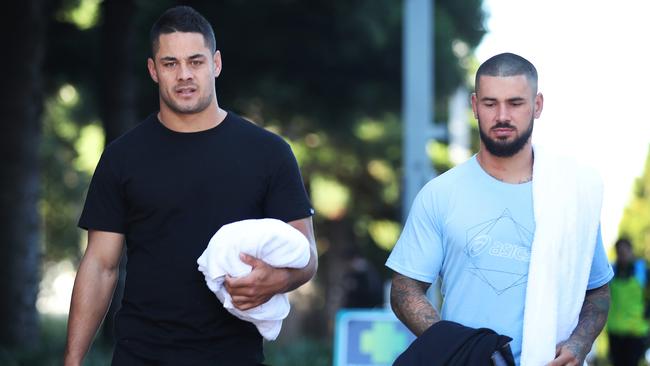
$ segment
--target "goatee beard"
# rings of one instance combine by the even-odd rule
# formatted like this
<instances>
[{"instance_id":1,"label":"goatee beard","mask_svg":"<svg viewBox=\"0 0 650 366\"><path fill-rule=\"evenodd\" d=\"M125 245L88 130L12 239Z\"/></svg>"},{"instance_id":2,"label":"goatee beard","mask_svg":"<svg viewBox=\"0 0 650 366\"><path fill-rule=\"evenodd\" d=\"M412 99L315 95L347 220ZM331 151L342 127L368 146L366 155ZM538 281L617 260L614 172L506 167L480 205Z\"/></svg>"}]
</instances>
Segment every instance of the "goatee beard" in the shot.
<instances>
[{"instance_id":1,"label":"goatee beard","mask_svg":"<svg viewBox=\"0 0 650 366\"><path fill-rule=\"evenodd\" d=\"M479 136L487 151L491 154L498 157L510 157L522 150L529 140L533 132L534 118L531 118L529 126L523 133L514 140L510 142L492 139L482 131L480 119L478 122L479 126ZM508 124L500 124L501 127L512 127Z\"/></svg>"}]
</instances>

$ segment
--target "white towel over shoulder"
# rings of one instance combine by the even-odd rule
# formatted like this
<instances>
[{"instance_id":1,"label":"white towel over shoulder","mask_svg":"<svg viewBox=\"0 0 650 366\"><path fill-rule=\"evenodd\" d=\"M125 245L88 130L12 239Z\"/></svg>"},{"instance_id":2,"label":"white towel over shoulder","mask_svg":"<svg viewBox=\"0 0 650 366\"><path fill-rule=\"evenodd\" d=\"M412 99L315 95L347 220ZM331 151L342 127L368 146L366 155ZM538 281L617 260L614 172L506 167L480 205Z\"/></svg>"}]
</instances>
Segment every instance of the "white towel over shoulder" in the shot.
<instances>
[{"instance_id":1,"label":"white towel over shoulder","mask_svg":"<svg viewBox=\"0 0 650 366\"><path fill-rule=\"evenodd\" d=\"M242 262L239 256L241 252L257 258L274 267L302 268L307 265L310 257L309 243L306 237L299 231L290 225L275 219L251 219L236 222L225 225L218 230L211 239L203 254L197 260L198 268L205 276L206 284L216 295L226 309L232 314L243 320L254 323L262 336L268 340L275 340L280 332L282 321L289 313L290 305L286 294L276 294L267 302L254 308L242 311L234 307L230 296L223 285L226 275L233 277L241 277L251 272L251 266Z\"/></svg>"},{"instance_id":2,"label":"white towel over shoulder","mask_svg":"<svg viewBox=\"0 0 650 366\"><path fill-rule=\"evenodd\" d=\"M567 339L577 324L586 291L597 238L603 191L601 179L595 170L579 164L570 159L552 155L545 150L535 147L534 152L533 183L533 203L536 228L531 253L525 303L521 362L521 366L536 366L545 365L554 359L556 344Z\"/></svg>"}]
</instances>

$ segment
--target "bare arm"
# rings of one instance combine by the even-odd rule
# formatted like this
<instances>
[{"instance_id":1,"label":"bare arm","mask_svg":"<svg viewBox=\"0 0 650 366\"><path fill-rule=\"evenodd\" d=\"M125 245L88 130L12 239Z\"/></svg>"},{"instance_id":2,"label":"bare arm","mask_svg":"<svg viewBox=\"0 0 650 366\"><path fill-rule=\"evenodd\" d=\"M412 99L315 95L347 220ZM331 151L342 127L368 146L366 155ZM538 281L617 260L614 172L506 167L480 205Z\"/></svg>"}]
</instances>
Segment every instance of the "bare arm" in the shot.
<instances>
[{"instance_id":1,"label":"bare arm","mask_svg":"<svg viewBox=\"0 0 650 366\"><path fill-rule=\"evenodd\" d=\"M572 365L582 365L595 340L602 330L606 323L610 302L610 296L608 284L586 292L585 299L579 316L579 320L577 325L569 339L557 345L556 358L549 366Z\"/></svg>"},{"instance_id":2,"label":"bare arm","mask_svg":"<svg viewBox=\"0 0 650 366\"><path fill-rule=\"evenodd\" d=\"M419 336L432 325L440 320L439 315L427 298L425 293L431 284L415 280L395 272L392 281L390 299L392 308L397 317L417 336Z\"/></svg>"},{"instance_id":3,"label":"bare arm","mask_svg":"<svg viewBox=\"0 0 650 366\"><path fill-rule=\"evenodd\" d=\"M283 292L291 291L301 286L313 278L316 273L318 265L318 259L315 239L312 218L310 217L289 222L289 224L304 234L307 238L310 244L310 258L307 266L301 269L286 269L289 273L289 279L288 284Z\"/></svg>"},{"instance_id":4,"label":"bare arm","mask_svg":"<svg viewBox=\"0 0 650 366\"><path fill-rule=\"evenodd\" d=\"M310 244L310 258L308 264L303 268L298 269L290 268L273 268L261 260L244 254L241 257L242 261L253 267L251 273L241 278L236 278L227 277L224 283L226 289L231 296L233 305L242 311L255 307L268 301L273 295L294 290L309 281L315 275L318 264L318 260L312 220L311 216L301 219L289 222L289 224L304 234Z\"/></svg>"},{"instance_id":5,"label":"bare arm","mask_svg":"<svg viewBox=\"0 0 650 366\"><path fill-rule=\"evenodd\" d=\"M115 233L91 230L88 233L88 246L79 266L74 285L68 322L68 329L64 365L69 366L75 366L80 365L107 311L116 283L118 275L118 268L123 246L124 235Z\"/></svg>"}]
</instances>

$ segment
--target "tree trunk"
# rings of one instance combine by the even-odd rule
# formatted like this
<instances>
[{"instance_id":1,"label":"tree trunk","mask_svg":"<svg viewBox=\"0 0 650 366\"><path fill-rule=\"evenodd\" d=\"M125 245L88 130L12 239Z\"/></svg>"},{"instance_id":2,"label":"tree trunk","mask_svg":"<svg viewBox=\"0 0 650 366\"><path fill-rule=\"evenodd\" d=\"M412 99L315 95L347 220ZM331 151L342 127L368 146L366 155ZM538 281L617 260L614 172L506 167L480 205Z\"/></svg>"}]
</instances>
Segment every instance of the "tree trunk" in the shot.
<instances>
[{"instance_id":1,"label":"tree trunk","mask_svg":"<svg viewBox=\"0 0 650 366\"><path fill-rule=\"evenodd\" d=\"M39 197L39 147L43 98L42 93L42 66L43 62L45 18L43 13L41 0L23 0L4 7L2 19L3 49L3 86L0 90L0 106L3 116L0 126L0 154L3 160L0 169L0 345L31 347L37 344L39 331L36 305L40 276L39 215L37 209Z\"/></svg>"},{"instance_id":2,"label":"tree trunk","mask_svg":"<svg viewBox=\"0 0 650 366\"><path fill-rule=\"evenodd\" d=\"M122 1L106 1L102 2L103 17L102 40L104 55L102 59L104 63L102 66L103 72L102 88L100 92L101 98L101 115L107 144L135 125L136 121L135 101L136 97L136 78L133 70L134 60L135 29L134 22L136 11L136 6L133 0L124 0ZM102 332L103 341L110 344L114 342L114 334L113 329L114 317L121 304L126 271L126 257L123 253L120 265L118 283L109 309L104 321Z\"/></svg>"},{"instance_id":3,"label":"tree trunk","mask_svg":"<svg viewBox=\"0 0 650 366\"><path fill-rule=\"evenodd\" d=\"M339 221L327 221L323 223L324 231L329 233L330 244L329 249L323 257L322 269L324 270L326 298L325 303L325 314L328 321L325 334L329 337L334 333L334 319L336 319L336 314L343 306L346 302L347 293L345 280L349 273L348 260L349 262L348 248L354 246L354 234L353 229L349 220L345 218Z\"/></svg>"},{"instance_id":4,"label":"tree trunk","mask_svg":"<svg viewBox=\"0 0 650 366\"><path fill-rule=\"evenodd\" d=\"M136 124L136 110L137 80L134 72L135 58L135 25L136 5L134 0L122 0L120 1L106 1L102 2L103 17L104 21L102 31L103 59L103 84L100 92L101 98L100 104L102 121L106 136L106 143L110 142L121 135ZM142 60L139 70L146 72L146 60ZM144 34L137 36L148 37Z\"/></svg>"}]
</instances>

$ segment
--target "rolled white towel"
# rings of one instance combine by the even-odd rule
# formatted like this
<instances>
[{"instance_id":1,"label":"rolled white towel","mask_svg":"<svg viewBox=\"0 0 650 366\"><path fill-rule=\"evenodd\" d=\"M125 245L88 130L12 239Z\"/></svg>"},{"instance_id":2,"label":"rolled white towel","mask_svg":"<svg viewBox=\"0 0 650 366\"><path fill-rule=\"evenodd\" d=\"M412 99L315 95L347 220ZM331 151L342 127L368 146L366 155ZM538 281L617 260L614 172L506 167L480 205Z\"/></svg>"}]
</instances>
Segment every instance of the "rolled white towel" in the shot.
<instances>
[{"instance_id":1,"label":"rolled white towel","mask_svg":"<svg viewBox=\"0 0 650 366\"><path fill-rule=\"evenodd\" d=\"M251 266L241 261L239 255L244 253L257 258L274 267L304 268L308 263L310 256L309 242L302 233L290 225L279 220L266 218L243 220L222 226L211 239L202 255L197 259L198 269L204 274L207 286L218 298L229 312L240 319L251 322L255 325L262 336L268 340L275 340L279 334L283 320L288 314L290 310L290 305L286 294L276 294L267 302L254 308L242 311L234 307L230 296L223 285L226 275L233 277L239 277L244 276L251 272Z\"/></svg>"}]
</instances>

